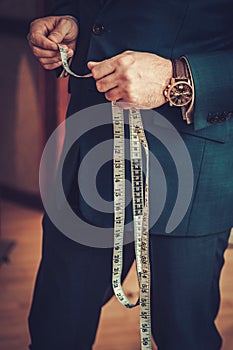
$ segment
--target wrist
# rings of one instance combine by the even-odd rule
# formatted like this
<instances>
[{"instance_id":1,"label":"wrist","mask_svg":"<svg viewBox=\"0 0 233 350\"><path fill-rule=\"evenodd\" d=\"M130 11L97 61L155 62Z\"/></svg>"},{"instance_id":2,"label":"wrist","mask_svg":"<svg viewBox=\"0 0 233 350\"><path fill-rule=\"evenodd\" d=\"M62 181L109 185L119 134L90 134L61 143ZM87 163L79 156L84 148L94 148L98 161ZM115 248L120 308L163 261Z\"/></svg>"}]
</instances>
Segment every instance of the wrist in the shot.
<instances>
[{"instance_id":1,"label":"wrist","mask_svg":"<svg viewBox=\"0 0 233 350\"><path fill-rule=\"evenodd\" d=\"M171 80L173 76L173 68L172 61L169 59L165 60L167 61L165 67L164 74L165 78L164 83L164 88L163 90L167 87Z\"/></svg>"},{"instance_id":2,"label":"wrist","mask_svg":"<svg viewBox=\"0 0 233 350\"><path fill-rule=\"evenodd\" d=\"M167 101L165 97L164 92L166 88L169 84L172 78L173 74L172 61L168 59L164 59L163 58L164 62L162 62L160 74L161 90L161 98L162 104L166 103ZM156 82L158 78L158 77L156 74L155 79Z\"/></svg>"}]
</instances>

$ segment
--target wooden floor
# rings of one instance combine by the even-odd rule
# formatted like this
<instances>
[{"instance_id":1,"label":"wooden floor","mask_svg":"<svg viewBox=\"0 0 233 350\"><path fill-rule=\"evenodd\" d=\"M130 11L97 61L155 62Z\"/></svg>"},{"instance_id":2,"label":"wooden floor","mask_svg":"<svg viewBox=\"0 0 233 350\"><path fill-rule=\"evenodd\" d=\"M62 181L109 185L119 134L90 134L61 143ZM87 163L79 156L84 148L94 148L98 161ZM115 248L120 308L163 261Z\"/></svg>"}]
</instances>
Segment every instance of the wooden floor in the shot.
<instances>
[{"instance_id":1,"label":"wooden floor","mask_svg":"<svg viewBox=\"0 0 233 350\"><path fill-rule=\"evenodd\" d=\"M11 254L11 263L0 268L0 350L25 350L29 341L27 326L27 318L33 287L34 280L40 257L41 243L41 213L8 203L4 203L2 217L2 237L16 240L17 244ZM113 298L104 308L102 314L94 350L139 350L138 309L130 310L125 309ZM229 248L226 253L226 262L221 280L222 298L221 308L217 322L219 328L223 336L224 341L223 350L233 350L233 249ZM137 289L135 281L135 274L131 272L125 286L126 291L136 297L137 293Z\"/></svg>"}]
</instances>

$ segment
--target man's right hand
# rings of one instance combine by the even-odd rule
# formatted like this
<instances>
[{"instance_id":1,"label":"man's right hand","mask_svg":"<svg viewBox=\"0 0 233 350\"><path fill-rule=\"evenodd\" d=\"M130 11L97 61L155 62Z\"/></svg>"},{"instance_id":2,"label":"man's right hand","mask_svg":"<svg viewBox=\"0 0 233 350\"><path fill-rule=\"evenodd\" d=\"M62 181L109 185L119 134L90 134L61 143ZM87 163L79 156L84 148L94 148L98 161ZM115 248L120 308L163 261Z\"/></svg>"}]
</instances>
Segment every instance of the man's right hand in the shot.
<instances>
[{"instance_id":1,"label":"man's right hand","mask_svg":"<svg viewBox=\"0 0 233 350\"><path fill-rule=\"evenodd\" d=\"M28 41L33 53L40 62L42 66L46 69L50 70L58 68L62 64L59 50L58 49L57 44L62 44L67 50L68 59L73 56L76 44L78 33L78 26L75 20L68 16L51 16L37 19L31 23L30 30L27 37Z\"/></svg>"}]
</instances>

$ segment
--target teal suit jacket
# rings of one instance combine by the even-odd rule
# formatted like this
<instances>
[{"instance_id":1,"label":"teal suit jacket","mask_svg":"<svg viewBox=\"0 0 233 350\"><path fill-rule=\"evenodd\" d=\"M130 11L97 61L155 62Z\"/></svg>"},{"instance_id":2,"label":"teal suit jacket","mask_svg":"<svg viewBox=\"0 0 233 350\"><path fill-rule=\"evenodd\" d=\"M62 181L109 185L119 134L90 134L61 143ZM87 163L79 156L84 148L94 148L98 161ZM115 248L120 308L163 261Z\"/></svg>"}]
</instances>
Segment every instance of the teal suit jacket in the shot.
<instances>
[{"instance_id":1,"label":"teal suit jacket","mask_svg":"<svg viewBox=\"0 0 233 350\"><path fill-rule=\"evenodd\" d=\"M187 125L182 119L180 108L171 108L166 104L156 110L178 130L190 154L193 166L194 182L193 193L184 218L174 230L167 232L166 227L176 202L178 189L177 178L177 170L162 144L148 135L150 149L161 165L166 175L167 187L167 194L164 206L156 222L151 229L151 234L194 235L204 235L222 231L233 226L233 25L233 1L229 0L136 0L132 1L118 0L73 0L68 1L55 1L54 15L71 15L77 18L79 25L79 33L76 52L72 64L72 69L80 74L88 73L87 62L91 60L103 60L126 50L151 52L166 58L178 58L182 55L186 56L190 64L195 86L195 101L192 125ZM68 111L68 116L86 107L106 102L104 96L96 91L94 80L78 80L71 77L69 84L71 99ZM64 186L66 193L70 191L72 181L83 158L94 145L100 142L99 135L92 130L87 137L80 139L67 158L64 168ZM78 193L78 211L85 220L99 226L112 225L113 215L100 213L87 204L80 193ZM112 200L112 177L111 165L104 170L98 185L99 191L106 200ZM111 126L103 126L101 134L104 141L106 134L112 139L112 130ZM150 115L152 128L156 128L156 120ZM81 174L84 178L88 174ZM157 181L152 178L150 182Z\"/></svg>"}]
</instances>

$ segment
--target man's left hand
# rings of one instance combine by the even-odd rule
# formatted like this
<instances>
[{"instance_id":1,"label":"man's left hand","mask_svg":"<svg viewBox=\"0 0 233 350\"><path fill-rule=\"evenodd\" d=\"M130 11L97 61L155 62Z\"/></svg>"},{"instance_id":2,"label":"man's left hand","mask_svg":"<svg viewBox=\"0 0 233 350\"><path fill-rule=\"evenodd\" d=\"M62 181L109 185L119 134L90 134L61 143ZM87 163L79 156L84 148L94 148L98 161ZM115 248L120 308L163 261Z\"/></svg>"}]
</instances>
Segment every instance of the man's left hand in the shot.
<instances>
[{"instance_id":1,"label":"man's left hand","mask_svg":"<svg viewBox=\"0 0 233 350\"><path fill-rule=\"evenodd\" d=\"M172 65L171 61L155 54L142 52L126 51L125 52L106 60L99 62L89 62L88 67L92 72L93 77L96 81L96 86L98 91L104 93L107 100L116 102L125 109L132 108L136 108L149 109L158 107L162 105L166 102L163 91L169 83L172 76Z\"/></svg>"}]
</instances>

